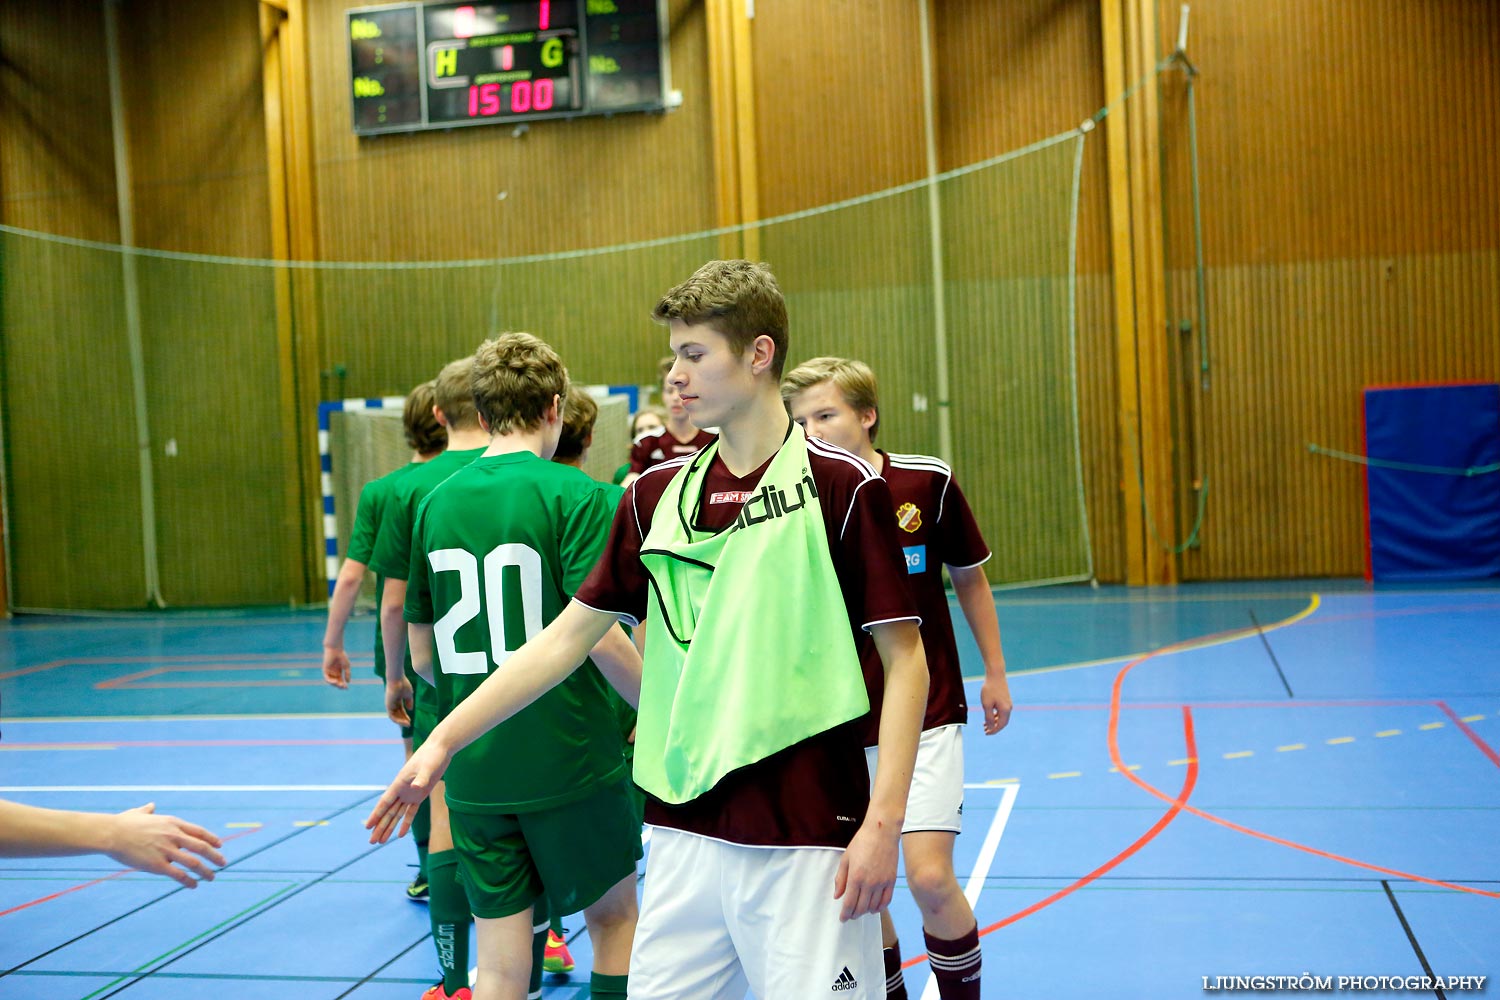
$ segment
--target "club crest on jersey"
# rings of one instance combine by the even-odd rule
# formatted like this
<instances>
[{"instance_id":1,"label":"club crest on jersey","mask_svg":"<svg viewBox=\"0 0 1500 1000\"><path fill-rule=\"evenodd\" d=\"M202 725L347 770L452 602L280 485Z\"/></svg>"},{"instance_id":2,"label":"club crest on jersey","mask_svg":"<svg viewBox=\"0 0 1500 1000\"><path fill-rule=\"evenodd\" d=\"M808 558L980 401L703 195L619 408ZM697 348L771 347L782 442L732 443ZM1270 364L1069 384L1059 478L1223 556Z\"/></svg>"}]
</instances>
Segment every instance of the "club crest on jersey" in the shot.
<instances>
[{"instance_id":1,"label":"club crest on jersey","mask_svg":"<svg viewBox=\"0 0 1500 1000\"><path fill-rule=\"evenodd\" d=\"M912 503L908 502L901 505L896 512L899 527L909 533L914 533L922 526L921 511Z\"/></svg>"}]
</instances>

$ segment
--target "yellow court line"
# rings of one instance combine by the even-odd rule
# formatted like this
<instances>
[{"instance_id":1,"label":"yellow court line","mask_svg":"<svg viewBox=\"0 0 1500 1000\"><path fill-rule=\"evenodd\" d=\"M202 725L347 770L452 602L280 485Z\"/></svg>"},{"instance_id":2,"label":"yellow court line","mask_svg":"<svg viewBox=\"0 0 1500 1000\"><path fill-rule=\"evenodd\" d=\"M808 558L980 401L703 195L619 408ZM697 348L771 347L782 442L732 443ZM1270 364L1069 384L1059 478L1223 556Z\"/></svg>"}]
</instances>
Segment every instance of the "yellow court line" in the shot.
<instances>
[{"instance_id":1,"label":"yellow court line","mask_svg":"<svg viewBox=\"0 0 1500 1000\"><path fill-rule=\"evenodd\" d=\"M1433 722L1429 723L1425 723L1419 726L1419 729L1425 731L1442 728L1446 725L1441 722Z\"/></svg>"},{"instance_id":2,"label":"yellow court line","mask_svg":"<svg viewBox=\"0 0 1500 1000\"><path fill-rule=\"evenodd\" d=\"M1198 758L1194 757L1190 758L1177 759L1168 761L1168 766L1183 766L1198 762Z\"/></svg>"},{"instance_id":3,"label":"yellow court line","mask_svg":"<svg viewBox=\"0 0 1500 1000\"><path fill-rule=\"evenodd\" d=\"M1137 764L1132 765L1127 765L1125 770L1133 772L1141 769L1141 765ZM1121 768L1114 767L1110 767L1110 773L1120 773Z\"/></svg>"},{"instance_id":4,"label":"yellow court line","mask_svg":"<svg viewBox=\"0 0 1500 1000\"><path fill-rule=\"evenodd\" d=\"M320 820L318 821L294 821L293 825L297 827L327 826L328 822L325 820Z\"/></svg>"},{"instance_id":5,"label":"yellow court line","mask_svg":"<svg viewBox=\"0 0 1500 1000\"><path fill-rule=\"evenodd\" d=\"M1174 644L1168 655L1207 648L1239 641L1259 633L1266 633L1295 624L1312 615L1321 605L1320 594L1313 593L1306 608L1290 617L1262 627L1258 630L1253 627L1235 631L1212 639L1207 638L1197 641L1191 639L1185 640L1180 645ZM1117 664L1140 658L1159 651L1149 650L1128 653L1104 659L1093 660L1043 667L1010 671L1007 676L1013 677L1089 668ZM983 675L963 677L964 682L985 680Z\"/></svg>"},{"instance_id":6,"label":"yellow court line","mask_svg":"<svg viewBox=\"0 0 1500 1000\"><path fill-rule=\"evenodd\" d=\"M1306 744L1300 743L1278 746L1277 749L1278 752L1286 752L1297 751L1306 749Z\"/></svg>"},{"instance_id":7,"label":"yellow court line","mask_svg":"<svg viewBox=\"0 0 1500 1000\"><path fill-rule=\"evenodd\" d=\"M1069 771L1067 772L1061 772L1053 773L1048 775L1048 779L1057 779L1079 777L1082 772L1078 771Z\"/></svg>"},{"instance_id":8,"label":"yellow court line","mask_svg":"<svg viewBox=\"0 0 1500 1000\"><path fill-rule=\"evenodd\" d=\"M1389 730L1383 730L1375 733L1376 738L1384 738L1402 735L1402 730L1396 729Z\"/></svg>"},{"instance_id":9,"label":"yellow court line","mask_svg":"<svg viewBox=\"0 0 1500 1000\"><path fill-rule=\"evenodd\" d=\"M247 828L251 829L263 827L263 823L258 822L240 822L236 823L227 823L226 827L231 829L240 828Z\"/></svg>"},{"instance_id":10,"label":"yellow court line","mask_svg":"<svg viewBox=\"0 0 1500 1000\"><path fill-rule=\"evenodd\" d=\"M1486 717L1481 714L1475 715L1462 717L1461 721L1466 723L1471 722L1483 721Z\"/></svg>"},{"instance_id":11,"label":"yellow court line","mask_svg":"<svg viewBox=\"0 0 1500 1000\"><path fill-rule=\"evenodd\" d=\"M1234 759L1247 758L1254 755L1254 751L1246 750L1242 751L1230 752L1223 754L1223 759Z\"/></svg>"}]
</instances>

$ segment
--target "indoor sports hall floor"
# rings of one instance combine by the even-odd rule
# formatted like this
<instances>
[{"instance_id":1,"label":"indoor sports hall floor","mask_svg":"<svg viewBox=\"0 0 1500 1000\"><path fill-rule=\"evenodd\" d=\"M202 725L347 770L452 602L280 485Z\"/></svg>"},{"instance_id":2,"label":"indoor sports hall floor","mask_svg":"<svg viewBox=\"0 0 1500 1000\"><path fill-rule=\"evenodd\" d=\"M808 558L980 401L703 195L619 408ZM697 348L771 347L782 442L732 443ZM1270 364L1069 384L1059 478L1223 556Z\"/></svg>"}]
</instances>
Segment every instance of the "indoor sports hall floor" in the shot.
<instances>
[{"instance_id":1,"label":"indoor sports hall floor","mask_svg":"<svg viewBox=\"0 0 1500 1000\"><path fill-rule=\"evenodd\" d=\"M1200 998L1218 976L1491 976L1500 974L1500 588L1367 590L1355 583L1297 583L1140 590L1069 588L997 594L1017 711L1008 730L990 739L971 729L966 744L969 795L956 859L984 932L985 997ZM362 660L363 683L339 693L319 681L320 613L20 620L0 626L0 797L42 805L114 811L149 801L221 832L231 862L215 882L190 892L95 857L0 862L0 997L382 998L416 1000L434 977L424 908L403 899L413 855L409 840L371 849L359 823L400 761L395 731L376 711L380 693ZM912 997L932 996L915 907L901 889L895 907ZM568 981L550 977L544 997L586 997L589 942L578 917L568 920L579 968ZM369 619L351 628L350 649L369 647ZM971 674L979 669L965 631L959 628Z\"/></svg>"}]
</instances>

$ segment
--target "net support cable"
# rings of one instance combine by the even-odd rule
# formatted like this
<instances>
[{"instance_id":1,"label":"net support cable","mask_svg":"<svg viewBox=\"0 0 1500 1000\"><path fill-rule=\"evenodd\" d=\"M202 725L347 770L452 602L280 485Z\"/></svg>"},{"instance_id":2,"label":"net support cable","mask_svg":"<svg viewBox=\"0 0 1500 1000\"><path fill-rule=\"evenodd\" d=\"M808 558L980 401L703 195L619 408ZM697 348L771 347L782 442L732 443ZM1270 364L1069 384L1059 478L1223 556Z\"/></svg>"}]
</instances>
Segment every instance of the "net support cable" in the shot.
<instances>
[{"instance_id":1,"label":"net support cable","mask_svg":"<svg viewBox=\"0 0 1500 1000\"><path fill-rule=\"evenodd\" d=\"M155 490L149 415L147 408L143 339L136 254L123 251L120 255L122 274L125 329L128 346L139 469L145 602L160 609L167 605L161 593L156 525ZM128 250L134 243L133 204L119 46L118 11L120 0L104 0L104 13L116 192L122 250Z\"/></svg>"}]
</instances>

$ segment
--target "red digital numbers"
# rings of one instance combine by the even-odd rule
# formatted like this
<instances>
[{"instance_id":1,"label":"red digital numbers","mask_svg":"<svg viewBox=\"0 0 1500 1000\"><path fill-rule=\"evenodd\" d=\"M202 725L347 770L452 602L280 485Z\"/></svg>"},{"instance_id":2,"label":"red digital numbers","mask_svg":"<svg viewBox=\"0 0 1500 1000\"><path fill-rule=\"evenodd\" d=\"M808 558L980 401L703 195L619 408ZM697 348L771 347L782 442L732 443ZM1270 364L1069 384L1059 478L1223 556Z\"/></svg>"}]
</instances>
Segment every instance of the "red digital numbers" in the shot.
<instances>
[{"instance_id":1,"label":"red digital numbers","mask_svg":"<svg viewBox=\"0 0 1500 1000\"><path fill-rule=\"evenodd\" d=\"M477 26L476 9L472 6L460 6L453 11L453 37L461 39L470 38L475 34Z\"/></svg>"},{"instance_id":2,"label":"red digital numbers","mask_svg":"<svg viewBox=\"0 0 1500 1000\"><path fill-rule=\"evenodd\" d=\"M553 107L555 98L555 85L551 78L543 78L532 81L520 80L509 85L509 111L514 114L548 111ZM505 85L496 82L468 87L468 117L490 117L500 114L504 106L503 99Z\"/></svg>"}]
</instances>

